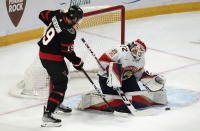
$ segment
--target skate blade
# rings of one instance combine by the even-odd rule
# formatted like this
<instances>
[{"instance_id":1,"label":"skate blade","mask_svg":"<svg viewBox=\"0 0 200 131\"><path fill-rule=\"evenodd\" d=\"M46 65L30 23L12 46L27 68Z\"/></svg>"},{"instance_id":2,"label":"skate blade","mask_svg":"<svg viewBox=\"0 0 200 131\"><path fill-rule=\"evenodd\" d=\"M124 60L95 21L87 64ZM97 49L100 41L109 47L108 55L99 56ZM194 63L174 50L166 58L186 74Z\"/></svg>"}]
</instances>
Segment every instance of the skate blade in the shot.
<instances>
[{"instance_id":1,"label":"skate blade","mask_svg":"<svg viewBox=\"0 0 200 131\"><path fill-rule=\"evenodd\" d=\"M41 124L41 127L61 127L61 122L57 123L47 122L43 122L43 124Z\"/></svg>"}]
</instances>

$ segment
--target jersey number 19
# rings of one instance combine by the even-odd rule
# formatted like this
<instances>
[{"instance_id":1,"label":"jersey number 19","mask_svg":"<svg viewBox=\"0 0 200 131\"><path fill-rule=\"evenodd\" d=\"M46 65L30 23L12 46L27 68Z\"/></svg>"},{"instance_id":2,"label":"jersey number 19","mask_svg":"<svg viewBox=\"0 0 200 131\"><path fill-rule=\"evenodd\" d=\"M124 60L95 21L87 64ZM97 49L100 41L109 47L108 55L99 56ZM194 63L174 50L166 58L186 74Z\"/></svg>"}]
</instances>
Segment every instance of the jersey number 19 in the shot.
<instances>
[{"instance_id":1,"label":"jersey number 19","mask_svg":"<svg viewBox=\"0 0 200 131\"><path fill-rule=\"evenodd\" d=\"M42 40L43 44L44 45L48 45L49 43L55 35L55 29L52 27L47 30L45 35L44 35Z\"/></svg>"}]
</instances>

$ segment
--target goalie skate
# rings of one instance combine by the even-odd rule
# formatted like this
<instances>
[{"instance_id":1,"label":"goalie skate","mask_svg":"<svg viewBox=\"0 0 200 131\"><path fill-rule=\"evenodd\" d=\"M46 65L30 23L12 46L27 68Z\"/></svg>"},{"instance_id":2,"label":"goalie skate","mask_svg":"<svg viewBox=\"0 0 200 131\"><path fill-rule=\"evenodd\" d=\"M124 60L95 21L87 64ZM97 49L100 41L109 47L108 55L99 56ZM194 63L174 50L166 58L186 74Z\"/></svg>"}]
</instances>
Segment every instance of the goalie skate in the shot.
<instances>
[{"instance_id":1,"label":"goalie skate","mask_svg":"<svg viewBox=\"0 0 200 131\"><path fill-rule=\"evenodd\" d=\"M61 120L59 119L54 118L52 115L52 113L46 110L46 107L44 107L44 111L43 118L42 117L43 125L42 123L41 127L60 127L61 125Z\"/></svg>"}]
</instances>

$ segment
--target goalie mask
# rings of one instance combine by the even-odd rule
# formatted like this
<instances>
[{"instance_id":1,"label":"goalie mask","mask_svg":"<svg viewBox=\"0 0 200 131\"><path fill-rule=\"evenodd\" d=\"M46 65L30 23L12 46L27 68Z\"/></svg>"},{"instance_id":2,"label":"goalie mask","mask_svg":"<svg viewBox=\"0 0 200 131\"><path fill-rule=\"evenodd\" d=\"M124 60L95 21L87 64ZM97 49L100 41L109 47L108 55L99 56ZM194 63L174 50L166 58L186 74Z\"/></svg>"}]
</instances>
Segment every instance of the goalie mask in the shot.
<instances>
[{"instance_id":1,"label":"goalie mask","mask_svg":"<svg viewBox=\"0 0 200 131\"><path fill-rule=\"evenodd\" d=\"M137 60L138 60L145 54L146 50L146 45L139 39L137 39L137 40L133 42L128 45L130 49L132 56Z\"/></svg>"}]
</instances>

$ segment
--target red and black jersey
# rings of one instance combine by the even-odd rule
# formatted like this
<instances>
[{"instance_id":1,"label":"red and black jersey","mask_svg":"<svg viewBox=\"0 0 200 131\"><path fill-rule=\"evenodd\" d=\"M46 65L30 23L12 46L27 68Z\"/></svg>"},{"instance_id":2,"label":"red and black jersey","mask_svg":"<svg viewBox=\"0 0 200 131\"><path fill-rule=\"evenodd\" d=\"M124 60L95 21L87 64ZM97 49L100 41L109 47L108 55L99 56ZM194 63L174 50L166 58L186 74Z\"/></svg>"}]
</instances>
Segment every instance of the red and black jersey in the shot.
<instances>
[{"instance_id":1,"label":"red and black jersey","mask_svg":"<svg viewBox=\"0 0 200 131\"><path fill-rule=\"evenodd\" d=\"M52 61L63 61L65 56L70 62L71 62L74 64L79 64L81 61L82 60L78 57L76 55L74 51L74 41L76 37L76 31L73 27L73 26L68 24L65 16L64 13L60 12L60 10L53 11L47 10L44 11L40 12L39 18L43 21L43 23L47 25L48 27L44 35L40 40L38 43L38 44L40 47L40 51L39 55L41 59L44 59Z\"/></svg>"}]
</instances>

